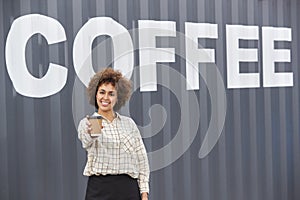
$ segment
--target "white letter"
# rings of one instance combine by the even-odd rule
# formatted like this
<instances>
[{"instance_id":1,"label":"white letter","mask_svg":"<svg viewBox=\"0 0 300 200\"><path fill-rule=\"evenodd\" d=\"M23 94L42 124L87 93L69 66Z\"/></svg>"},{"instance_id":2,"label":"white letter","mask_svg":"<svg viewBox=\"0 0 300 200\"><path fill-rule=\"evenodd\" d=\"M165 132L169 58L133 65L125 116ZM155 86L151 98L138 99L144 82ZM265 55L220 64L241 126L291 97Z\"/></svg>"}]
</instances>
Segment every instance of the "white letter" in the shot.
<instances>
[{"instance_id":1,"label":"white letter","mask_svg":"<svg viewBox=\"0 0 300 200\"><path fill-rule=\"evenodd\" d=\"M269 27L262 27L262 37L263 59L263 87L276 87L289 86L293 86L293 73L275 73L275 62L290 62L290 50L284 49L286 50L280 49L274 49L274 41L291 41L291 28Z\"/></svg>"},{"instance_id":2,"label":"white letter","mask_svg":"<svg viewBox=\"0 0 300 200\"><path fill-rule=\"evenodd\" d=\"M113 44L114 68L120 70L126 77L130 79L133 69L133 46L131 38L126 28L112 19L108 17L96 17L89 20L79 31L76 36L74 40L73 51L73 57L74 67L79 79L83 82L85 86L88 86L90 79L95 73L92 64L92 44L95 38L101 35L107 35L111 37Z\"/></svg>"},{"instance_id":3,"label":"white letter","mask_svg":"<svg viewBox=\"0 0 300 200\"><path fill-rule=\"evenodd\" d=\"M258 62L258 53L257 49L243 48L239 48L239 39L252 40L259 40L259 30L257 26L253 26L231 25L226 25L226 34L227 56L227 84L228 88L251 88L260 87L259 73L247 73L241 74L239 68L239 61L246 62Z\"/></svg>"},{"instance_id":4,"label":"white letter","mask_svg":"<svg viewBox=\"0 0 300 200\"><path fill-rule=\"evenodd\" d=\"M215 54L214 49L210 49L198 48L198 38L209 38L218 39L218 31L217 24L198 23L194 23L186 22L185 25L185 30L186 38L185 36L186 50L186 67L187 89L190 90L199 90L199 76L198 63L215 63Z\"/></svg>"},{"instance_id":5,"label":"white letter","mask_svg":"<svg viewBox=\"0 0 300 200\"><path fill-rule=\"evenodd\" d=\"M54 94L60 91L65 85L67 78L67 69L56 64L49 63L48 71L45 76L41 78L37 78L31 75L27 68L25 54L26 44L32 35L38 33L44 36L49 45L54 43L58 43L67 40L63 26L55 19L45 16L37 14L30 14L18 18L14 21L8 34L7 38L5 51L7 70L16 91L22 95L30 97L46 97Z\"/></svg>"},{"instance_id":6,"label":"white letter","mask_svg":"<svg viewBox=\"0 0 300 200\"><path fill-rule=\"evenodd\" d=\"M169 21L162 21L142 20L138 20L139 32L139 54L140 68L141 66L140 73L140 91L157 91L157 81L156 66L156 62L175 62L175 52L174 48L156 48L156 36L176 36L176 23Z\"/></svg>"}]
</instances>

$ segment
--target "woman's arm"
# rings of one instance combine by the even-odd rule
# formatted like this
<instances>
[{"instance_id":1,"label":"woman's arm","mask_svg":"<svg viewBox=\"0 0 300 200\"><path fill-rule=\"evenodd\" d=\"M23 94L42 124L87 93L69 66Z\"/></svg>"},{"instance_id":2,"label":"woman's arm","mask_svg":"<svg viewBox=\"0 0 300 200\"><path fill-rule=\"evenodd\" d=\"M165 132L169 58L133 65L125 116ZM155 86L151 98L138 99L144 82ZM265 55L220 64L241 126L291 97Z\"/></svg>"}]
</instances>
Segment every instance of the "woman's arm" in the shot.
<instances>
[{"instance_id":1,"label":"woman's arm","mask_svg":"<svg viewBox=\"0 0 300 200\"><path fill-rule=\"evenodd\" d=\"M137 128L136 148L135 148L136 150L138 161L139 174L138 179L139 186L141 194L147 195L148 197L149 189L149 178L150 174L149 165L147 154L143 141L139 132Z\"/></svg>"}]
</instances>

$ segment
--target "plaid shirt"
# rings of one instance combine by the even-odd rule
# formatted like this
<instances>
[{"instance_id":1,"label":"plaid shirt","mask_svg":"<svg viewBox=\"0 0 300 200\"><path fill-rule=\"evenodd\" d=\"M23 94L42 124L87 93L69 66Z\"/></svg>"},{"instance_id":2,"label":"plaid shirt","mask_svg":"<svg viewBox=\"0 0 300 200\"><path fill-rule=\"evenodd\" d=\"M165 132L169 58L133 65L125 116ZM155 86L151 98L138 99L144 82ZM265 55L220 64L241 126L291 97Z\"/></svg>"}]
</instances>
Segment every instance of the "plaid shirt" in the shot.
<instances>
[{"instance_id":1,"label":"plaid shirt","mask_svg":"<svg viewBox=\"0 0 300 200\"><path fill-rule=\"evenodd\" d=\"M149 192L149 165L146 150L139 131L136 125L132 119L121 115L117 113L117 117L111 122L103 118L102 123L103 128L99 137L91 137L87 132L87 118L82 119L79 124L78 131L78 138L81 140L83 148L85 148L87 152L87 162L84 170L83 175L88 176L94 175L121 174L127 174L133 178L137 178L140 190L140 192ZM99 113L94 113L93 116L99 116Z\"/></svg>"}]
</instances>

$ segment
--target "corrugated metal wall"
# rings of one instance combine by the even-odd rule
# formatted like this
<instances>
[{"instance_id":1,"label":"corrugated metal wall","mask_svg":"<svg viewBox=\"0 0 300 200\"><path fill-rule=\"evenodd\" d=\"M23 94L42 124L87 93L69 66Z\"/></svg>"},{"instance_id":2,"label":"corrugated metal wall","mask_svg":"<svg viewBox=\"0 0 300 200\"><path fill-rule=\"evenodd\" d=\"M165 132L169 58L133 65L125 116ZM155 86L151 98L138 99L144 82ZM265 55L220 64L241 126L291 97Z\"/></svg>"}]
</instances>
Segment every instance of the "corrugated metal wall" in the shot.
<instances>
[{"instance_id":1,"label":"corrugated metal wall","mask_svg":"<svg viewBox=\"0 0 300 200\"><path fill-rule=\"evenodd\" d=\"M300 154L299 121L300 113L299 106L300 20L300 2L296 0L230 0L226 1L216 0L117 0L43 0L0 0L0 109L0 200L16 200L61 199L68 200L83 199L87 180L82 174L85 163L85 153L78 140L76 129L79 119L93 110L87 104L84 91L85 87L79 80L74 70L72 49L75 36L82 26L91 18L98 16L106 16L112 18L129 30L137 28L139 20L175 21L177 33L185 34L185 22L218 24L218 40L199 40L202 46L215 49L216 64L223 78L226 91L227 110L224 128L217 144L205 158L199 159L198 155L200 147L210 122L212 101L204 80L200 77L200 90L186 92L185 82L172 75L178 73L185 77L184 40L177 35L177 40L158 39L157 46L176 48L176 63L157 64L158 79L171 86L159 85L156 92L139 92L138 60L138 49L135 53L135 72L132 77L135 85L135 91L128 105L122 112L130 115L145 132L156 129L156 124L166 116L164 127L155 135L144 139L148 153L158 150L172 141L181 132L182 141L191 136L188 150L184 150L184 142L177 148L166 151L162 158L169 159L179 149L184 154L170 164L151 173L151 188L150 199L180 200L185 199L220 200L300 200ZM226 42L226 24L254 25L260 28L260 41L242 44L259 50L258 63L247 63L244 67L253 68L262 75L261 26L292 27L292 42L279 43L278 47L291 49L291 62L277 66L283 71L293 72L294 86L290 87L239 89L227 89ZM34 35L29 41L26 47L26 60L30 74L41 78L47 71L49 62L57 63L67 67L68 71L67 83L60 92L46 98L33 98L20 95L15 90L7 71L5 59L5 45L7 36L13 20L22 15L37 13L57 19L65 29L67 41L49 46L42 35ZM112 55L111 41L103 42L105 38L101 37L96 39L93 45L93 63L95 70L100 70L96 66L105 66L111 63ZM160 107L153 108L154 116L150 125L149 108L156 104L162 105L163 112ZM199 108L192 107L190 95L195 95L199 104ZM134 44L138 42L136 32L131 31ZM163 66L167 66L176 71L165 73ZM194 124L199 125L197 132L193 133ZM172 91L173 86L180 90ZM184 123L180 130L180 121Z\"/></svg>"}]
</instances>

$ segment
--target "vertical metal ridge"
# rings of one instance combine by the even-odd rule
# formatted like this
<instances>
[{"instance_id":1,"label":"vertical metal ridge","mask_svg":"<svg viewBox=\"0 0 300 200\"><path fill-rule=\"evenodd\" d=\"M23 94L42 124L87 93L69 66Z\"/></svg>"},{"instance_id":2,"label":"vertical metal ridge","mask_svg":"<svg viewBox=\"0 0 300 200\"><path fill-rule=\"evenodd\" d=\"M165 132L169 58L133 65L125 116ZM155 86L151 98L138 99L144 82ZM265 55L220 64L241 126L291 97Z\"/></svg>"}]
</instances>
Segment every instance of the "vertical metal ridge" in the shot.
<instances>
[{"instance_id":1,"label":"vertical metal ridge","mask_svg":"<svg viewBox=\"0 0 300 200\"><path fill-rule=\"evenodd\" d=\"M300 28L300 24L298 19L300 18L299 12L300 6L299 1L292 1L290 7L291 13L290 11L291 17L292 37L293 42L292 43L291 61L293 64L292 68L294 72L294 83L295 87L292 92L292 104L293 110L292 114L293 120L293 127L292 144L291 142L292 148L292 160L293 158L292 168L290 173L292 177L292 191L291 198L294 199L299 198L300 194L299 186L300 174L299 168L300 166L299 154L300 150L300 135L299 137L300 129L299 124L300 118L299 114L300 110L299 105L300 102L299 97L299 81L300 73L299 69L300 63L299 55L300 47L299 49L300 41L298 36L297 38L297 33L299 36Z\"/></svg>"},{"instance_id":2,"label":"vertical metal ridge","mask_svg":"<svg viewBox=\"0 0 300 200\"><path fill-rule=\"evenodd\" d=\"M233 152L234 156L234 173L233 171L234 177L234 190L235 192L233 197L236 199L243 199L244 197L244 183L243 176L242 155L242 132L243 130L241 126L241 119L242 115L241 110L241 98L240 93L243 92L243 89L233 89L232 92L232 102L233 108L232 113L233 125L234 137L232 138L234 142L234 151L236 152ZM231 18L230 20L232 24L238 24L239 22L239 1L237 0L231 0Z\"/></svg>"},{"instance_id":3,"label":"vertical metal ridge","mask_svg":"<svg viewBox=\"0 0 300 200\"><path fill-rule=\"evenodd\" d=\"M225 27L226 21L224 24L224 17L223 19L224 14L223 9L224 4L222 0L214 0L215 10L214 14L215 16L215 21L218 25L218 38L216 41L216 48L215 52L216 56L216 64L221 74L225 77L226 66L226 62L225 59L226 55L223 50L227 48L224 42L225 35L224 35L226 31L224 31L223 27ZM228 183L227 167L226 144L227 146L226 139L226 129L224 128L221 136L218 143L219 164L218 168L219 176L219 188L220 188L218 192L217 199L229 200L227 195L221 195L223 194L227 194L228 192L228 188L227 181ZM225 80L224 78L223 80L223 84L226 85ZM218 88L218 92L222 92ZM223 101L220 97L219 101Z\"/></svg>"},{"instance_id":4,"label":"vertical metal ridge","mask_svg":"<svg viewBox=\"0 0 300 200\"><path fill-rule=\"evenodd\" d=\"M0 100L0 111L1 109L0 118L1 118L0 123L0 167L1 171L0 172L0 176L2 180L0 183L0 198L3 199L9 199L10 195L9 192L9 188L10 186L8 180L9 178L8 161L9 154L8 149L9 151L8 142L9 138L8 137L8 131L7 127L9 124L7 117L9 113L6 108L8 103L6 100L7 98L7 91L6 93L7 88L6 79L7 81L5 66L5 60L1 58L0 65L0 89L2 98ZM0 30L0 54L4 56L5 54L5 47L4 43L5 39L4 32L4 12L3 1L0 1L0 25L1 23Z\"/></svg>"},{"instance_id":5,"label":"vertical metal ridge","mask_svg":"<svg viewBox=\"0 0 300 200\"><path fill-rule=\"evenodd\" d=\"M273 144L272 143L272 102L271 95L272 89L270 88L265 88L264 91L264 121L265 143L265 166L264 170L266 177L267 178L263 181L266 186L265 194L264 198L269 199L274 199L274 195L273 186L274 182L273 177L273 167L272 163L273 159L272 148ZM269 23L269 9L270 3L269 1L265 1L263 2L262 3L262 19L263 25L268 25ZM261 56L264 57L264 55Z\"/></svg>"}]
</instances>

